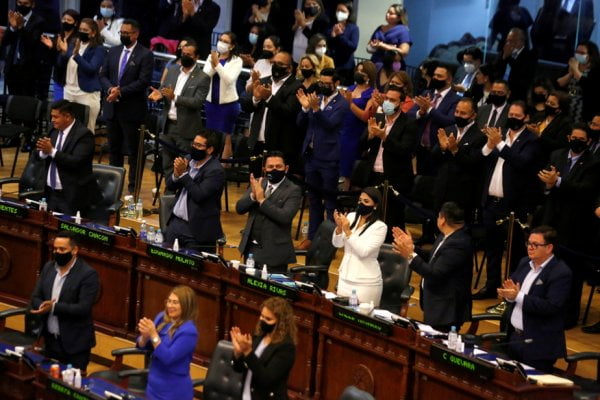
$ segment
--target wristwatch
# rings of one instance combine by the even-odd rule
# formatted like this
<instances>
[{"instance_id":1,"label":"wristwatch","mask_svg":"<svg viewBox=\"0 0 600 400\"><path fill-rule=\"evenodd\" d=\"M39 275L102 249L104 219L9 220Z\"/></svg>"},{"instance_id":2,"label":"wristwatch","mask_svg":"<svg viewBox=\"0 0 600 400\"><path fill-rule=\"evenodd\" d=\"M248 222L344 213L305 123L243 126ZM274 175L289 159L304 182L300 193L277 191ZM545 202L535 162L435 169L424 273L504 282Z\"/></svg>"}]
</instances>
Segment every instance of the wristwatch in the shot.
<instances>
[{"instance_id":1,"label":"wristwatch","mask_svg":"<svg viewBox=\"0 0 600 400\"><path fill-rule=\"evenodd\" d=\"M159 336L157 336L151 339L151 340L153 344L158 344L160 339Z\"/></svg>"},{"instance_id":2,"label":"wristwatch","mask_svg":"<svg viewBox=\"0 0 600 400\"><path fill-rule=\"evenodd\" d=\"M412 261L417 255L417 253L415 252L411 252L413 253L409 255L407 259L408 264L410 264Z\"/></svg>"}]
</instances>

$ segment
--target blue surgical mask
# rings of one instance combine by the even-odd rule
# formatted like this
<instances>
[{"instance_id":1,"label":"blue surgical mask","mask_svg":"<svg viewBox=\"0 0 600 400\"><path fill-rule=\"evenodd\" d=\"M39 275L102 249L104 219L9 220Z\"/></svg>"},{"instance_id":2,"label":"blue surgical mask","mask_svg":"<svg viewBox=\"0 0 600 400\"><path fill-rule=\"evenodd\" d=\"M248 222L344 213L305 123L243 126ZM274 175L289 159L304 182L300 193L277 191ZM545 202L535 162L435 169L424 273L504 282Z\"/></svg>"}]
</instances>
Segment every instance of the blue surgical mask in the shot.
<instances>
[{"instance_id":1,"label":"blue surgical mask","mask_svg":"<svg viewBox=\"0 0 600 400\"><path fill-rule=\"evenodd\" d=\"M388 100L385 100L382 105L382 109L384 114L388 116L392 115L397 112L398 108L392 102Z\"/></svg>"},{"instance_id":2,"label":"blue surgical mask","mask_svg":"<svg viewBox=\"0 0 600 400\"><path fill-rule=\"evenodd\" d=\"M100 10L101 15L105 18L109 18L113 17L114 13L114 9L105 7L101 7Z\"/></svg>"},{"instance_id":3,"label":"blue surgical mask","mask_svg":"<svg viewBox=\"0 0 600 400\"><path fill-rule=\"evenodd\" d=\"M575 58L579 64L587 64L589 58L587 54L585 54L575 53Z\"/></svg>"},{"instance_id":4,"label":"blue surgical mask","mask_svg":"<svg viewBox=\"0 0 600 400\"><path fill-rule=\"evenodd\" d=\"M258 35L254 33L250 32L252 33L249 33L249 43L253 45L255 45L257 43L258 39Z\"/></svg>"}]
</instances>

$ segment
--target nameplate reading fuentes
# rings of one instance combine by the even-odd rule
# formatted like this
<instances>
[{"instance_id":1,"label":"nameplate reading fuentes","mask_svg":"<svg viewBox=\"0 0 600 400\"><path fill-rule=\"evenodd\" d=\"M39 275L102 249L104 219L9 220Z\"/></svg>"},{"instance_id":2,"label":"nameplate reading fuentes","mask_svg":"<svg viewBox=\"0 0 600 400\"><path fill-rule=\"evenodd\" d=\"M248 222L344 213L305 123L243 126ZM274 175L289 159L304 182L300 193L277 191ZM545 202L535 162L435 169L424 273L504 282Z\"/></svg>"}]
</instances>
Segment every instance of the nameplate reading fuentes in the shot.
<instances>
[{"instance_id":1,"label":"nameplate reading fuentes","mask_svg":"<svg viewBox=\"0 0 600 400\"><path fill-rule=\"evenodd\" d=\"M114 241L114 235L82 225L69 222L65 221L60 221L58 228L60 230L64 230L70 232L83 239L106 245L112 245Z\"/></svg>"},{"instance_id":2,"label":"nameplate reading fuentes","mask_svg":"<svg viewBox=\"0 0 600 400\"><path fill-rule=\"evenodd\" d=\"M356 312L348 308L336 305L334 305L333 312L334 317L341 320L358 327L377 333L388 336L392 335L392 324L387 323Z\"/></svg>"},{"instance_id":3,"label":"nameplate reading fuentes","mask_svg":"<svg viewBox=\"0 0 600 400\"><path fill-rule=\"evenodd\" d=\"M201 258L193 256L174 251L173 250L149 244L147 246L147 254L152 257L158 259L185 267L190 268L193 270L199 270L201 265Z\"/></svg>"},{"instance_id":4,"label":"nameplate reading fuentes","mask_svg":"<svg viewBox=\"0 0 600 400\"><path fill-rule=\"evenodd\" d=\"M52 378L49 378L47 388L51 391L59 394L61 399L68 398L66 399L87 400L93 400L98 399L98 397L89 395L83 393L77 389L69 387L61 382Z\"/></svg>"},{"instance_id":5,"label":"nameplate reading fuentes","mask_svg":"<svg viewBox=\"0 0 600 400\"><path fill-rule=\"evenodd\" d=\"M16 217L26 217L28 213L27 207L23 205L19 205L2 201L0 201L0 214L2 215Z\"/></svg>"},{"instance_id":6,"label":"nameplate reading fuentes","mask_svg":"<svg viewBox=\"0 0 600 400\"><path fill-rule=\"evenodd\" d=\"M488 364L484 362L450 350L442 345L434 343L430 348L430 358L435 361L448 365L454 370L466 372L486 380L491 379L494 375L494 366Z\"/></svg>"},{"instance_id":7,"label":"nameplate reading fuentes","mask_svg":"<svg viewBox=\"0 0 600 400\"><path fill-rule=\"evenodd\" d=\"M298 291L275 282L261 279L248 274L240 273L240 285L248 287L264 292L272 296L277 296L292 300L296 300L298 297Z\"/></svg>"}]
</instances>

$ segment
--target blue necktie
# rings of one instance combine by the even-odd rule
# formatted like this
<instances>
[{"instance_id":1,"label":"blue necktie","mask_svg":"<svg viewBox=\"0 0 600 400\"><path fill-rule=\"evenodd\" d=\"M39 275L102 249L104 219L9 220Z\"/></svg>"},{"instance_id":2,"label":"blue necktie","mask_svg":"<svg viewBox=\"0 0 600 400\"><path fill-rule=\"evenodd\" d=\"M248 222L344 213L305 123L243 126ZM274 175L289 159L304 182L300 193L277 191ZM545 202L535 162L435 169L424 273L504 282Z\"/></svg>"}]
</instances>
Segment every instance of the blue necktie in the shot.
<instances>
[{"instance_id":1,"label":"blue necktie","mask_svg":"<svg viewBox=\"0 0 600 400\"><path fill-rule=\"evenodd\" d=\"M119 83L126 67L128 61L130 49L124 49L124 53L120 64L118 76Z\"/></svg>"},{"instance_id":2,"label":"blue necktie","mask_svg":"<svg viewBox=\"0 0 600 400\"><path fill-rule=\"evenodd\" d=\"M51 161L50 168L50 185L52 189L56 189L57 172L55 160L54 159ZM61 150L62 144L63 135L63 131L59 131L59 133L57 141L56 150L57 152Z\"/></svg>"}]
</instances>

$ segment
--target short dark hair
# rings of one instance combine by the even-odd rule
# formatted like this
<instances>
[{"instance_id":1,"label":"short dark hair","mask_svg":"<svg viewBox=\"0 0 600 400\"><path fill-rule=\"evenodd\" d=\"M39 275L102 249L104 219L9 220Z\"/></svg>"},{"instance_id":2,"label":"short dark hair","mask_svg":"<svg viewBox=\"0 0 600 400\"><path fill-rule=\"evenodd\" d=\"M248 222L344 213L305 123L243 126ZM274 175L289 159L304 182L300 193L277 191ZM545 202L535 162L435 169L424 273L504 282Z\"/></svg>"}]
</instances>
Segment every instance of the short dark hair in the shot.
<instances>
[{"instance_id":1,"label":"short dark hair","mask_svg":"<svg viewBox=\"0 0 600 400\"><path fill-rule=\"evenodd\" d=\"M478 107L477 109L477 104L472 97L462 97L459 101L459 102L468 103L475 114L476 112L477 114Z\"/></svg>"},{"instance_id":2,"label":"short dark hair","mask_svg":"<svg viewBox=\"0 0 600 400\"><path fill-rule=\"evenodd\" d=\"M492 64L484 64L479 67L479 72L483 75L487 76L492 83L495 79L495 70Z\"/></svg>"},{"instance_id":3,"label":"short dark hair","mask_svg":"<svg viewBox=\"0 0 600 400\"><path fill-rule=\"evenodd\" d=\"M198 133L195 135L206 139L206 148L212 147L214 149L213 154L214 156L218 151L219 153L219 145L220 141L218 137L217 138L217 133L213 131L208 129L203 129L205 130L202 130Z\"/></svg>"},{"instance_id":4,"label":"short dark hair","mask_svg":"<svg viewBox=\"0 0 600 400\"><path fill-rule=\"evenodd\" d=\"M320 73L321 76L328 76L332 77L333 82L339 82L341 81L341 77L335 68L324 68Z\"/></svg>"},{"instance_id":5,"label":"short dark hair","mask_svg":"<svg viewBox=\"0 0 600 400\"><path fill-rule=\"evenodd\" d=\"M529 234L541 234L543 237L546 244L552 244L556 250L556 248L558 241L558 234L555 229L551 227L546 225L542 225L532 229Z\"/></svg>"},{"instance_id":6,"label":"short dark hair","mask_svg":"<svg viewBox=\"0 0 600 400\"><path fill-rule=\"evenodd\" d=\"M73 117L75 117L75 115L72 104L70 101L63 99L55 101L51 104L50 109L52 110L56 110L63 114L68 114L72 116Z\"/></svg>"},{"instance_id":7,"label":"short dark hair","mask_svg":"<svg viewBox=\"0 0 600 400\"><path fill-rule=\"evenodd\" d=\"M445 218L448 225L453 226L462 225L465 223L464 214L464 210L458 206L455 202L445 202L440 209L439 214Z\"/></svg>"},{"instance_id":8,"label":"short dark hair","mask_svg":"<svg viewBox=\"0 0 600 400\"><path fill-rule=\"evenodd\" d=\"M57 234L55 238L64 238L69 239L69 245L72 247L79 247L79 241L78 237L71 232L64 230L60 230Z\"/></svg>"},{"instance_id":9,"label":"short dark hair","mask_svg":"<svg viewBox=\"0 0 600 400\"><path fill-rule=\"evenodd\" d=\"M521 100L516 100L511 103L510 102L509 108L513 106L517 106L521 108L526 116L528 115L528 110L527 106L525 102Z\"/></svg>"},{"instance_id":10,"label":"short dark hair","mask_svg":"<svg viewBox=\"0 0 600 400\"><path fill-rule=\"evenodd\" d=\"M442 62L440 62L437 66L436 68L441 68L446 70L450 78L452 78L454 75L455 71L455 67L452 65L448 63Z\"/></svg>"},{"instance_id":11,"label":"short dark hair","mask_svg":"<svg viewBox=\"0 0 600 400\"><path fill-rule=\"evenodd\" d=\"M510 90L510 87L507 81L502 79L496 79L491 83L494 84L501 84L505 86L507 90Z\"/></svg>"},{"instance_id":12,"label":"short dark hair","mask_svg":"<svg viewBox=\"0 0 600 400\"><path fill-rule=\"evenodd\" d=\"M573 130L580 130L585 132L586 134L586 140L590 138L589 129L589 125L583 122L577 122L572 125L569 135L570 136Z\"/></svg>"},{"instance_id":13,"label":"short dark hair","mask_svg":"<svg viewBox=\"0 0 600 400\"><path fill-rule=\"evenodd\" d=\"M79 22L81 19L80 13L77 11L73 9L66 9L62 14L61 16L63 16L67 15L71 17L75 20L75 27L77 27Z\"/></svg>"},{"instance_id":14,"label":"short dark hair","mask_svg":"<svg viewBox=\"0 0 600 400\"><path fill-rule=\"evenodd\" d=\"M141 27L140 23L136 20L135 19L127 18L122 23L122 25L126 25L124 24L130 25L133 27L134 31L139 32L141 28Z\"/></svg>"},{"instance_id":15,"label":"short dark hair","mask_svg":"<svg viewBox=\"0 0 600 400\"><path fill-rule=\"evenodd\" d=\"M192 39L189 40L185 42L187 43L181 48L186 47L193 47L194 49L194 55L197 56L199 55L199 49L197 43Z\"/></svg>"},{"instance_id":16,"label":"short dark hair","mask_svg":"<svg viewBox=\"0 0 600 400\"><path fill-rule=\"evenodd\" d=\"M468 55L472 56L474 60L479 60L479 61L483 60L483 53L482 51L479 47L473 46L464 50L462 56L467 55ZM462 64L462 58L461 56L461 60L459 60Z\"/></svg>"},{"instance_id":17,"label":"short dark hair","mask_svg":"<svg viewBox=\"0 0 600 400\"><path fill-rule=\"evenodd\" d=\"M284 161L284 165L287 165L287 162L283 152L277 150L273 150L268 152L264 155L263 165L266 164L267 159L270 158L274 157L275 158L280 158Z\"/></svg>"}]
</instances>

